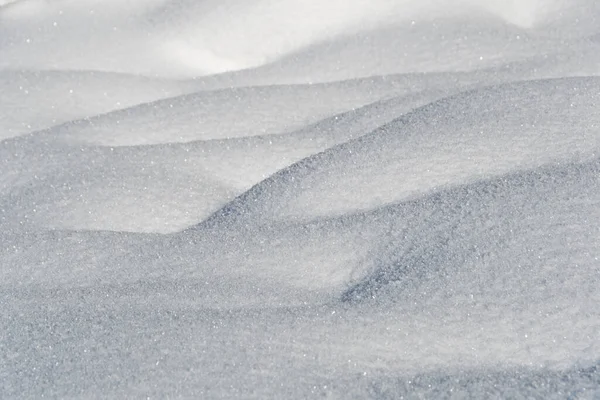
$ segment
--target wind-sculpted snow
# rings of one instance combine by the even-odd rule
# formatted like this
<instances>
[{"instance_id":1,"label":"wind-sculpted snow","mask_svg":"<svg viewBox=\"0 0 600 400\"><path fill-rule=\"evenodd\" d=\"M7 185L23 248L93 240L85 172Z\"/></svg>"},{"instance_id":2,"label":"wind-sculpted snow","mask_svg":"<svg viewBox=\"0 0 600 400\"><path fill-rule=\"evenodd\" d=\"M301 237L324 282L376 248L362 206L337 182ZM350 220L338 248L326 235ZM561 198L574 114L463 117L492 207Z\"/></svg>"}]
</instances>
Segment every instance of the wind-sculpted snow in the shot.
<instances>
[{"instance_id":1,"label":"wind-sculpted snow","mask_svg":"<svg viewBox=\"0 0 600 400\"><path fill-rule=\"evenodd\" d=\"M102 131L115 132L115 137L135 133L135 138L149 139L139 124L123 124L119 115L129 115L125 119L140 120L135 117L137 109L108 114L98 119L107 119L108 123L83 121L0 143L1 165L5 174L0 180L2 185L4 224L30 229L35 227L150 232L172 232L194 225L208 217L234 198L277 171L313 154L360 136L406 112L448 94L447 77L427 78L422 84L414 83L409 94L380 101L340 114L293 132L218 140L198 141L182 144L177 143L136 147L84 147L54 142L52 138L58 136L62 141L73 142L70 131L81 135L101 126ZM281 124L282 119L249 113L245 126L250 127L252 118L257 125L254 131L263 131L271 120ZM144 117L157 133L164 136L168 130L157 130L154 115L149 113ZM44 159L31 164L30 157L37 153L45 154ZM395 80L391 78L373 80L382 86ZM414 80L407 77L397 77L395 85ZM177 114L186 114L181 108L190 109L189 104L182 102ZM216 121L215 130L221 125L220 132L225 132L225 124ZM222 104L211 99L209 104ZM121 218L124 212L129 218ZM96 136L103 140L109 137ZM168 164L162 161L167 156Z\"/></svg>"},{"instance_id":2,"label":"wind-sculpted snow","mask_svg":"<svg viewBox=\"0 0 600 400\"><path fill-rule=\"evenodd\" d=\"M164 99L55 127L43 134L54 136L63 141L108 146L129 146L145 144L185 142L280 134L302 128L340 113L349 112L374 102L402 96L421 96L421 104L442 97L441 93L454 92L464 87L475 85L477 81L473 77L459 74L428 74L375 77L325 84L305 85L276 85L201 91L196 93ZM490 75L490 80L502 82L510 79L510 74L492 74L488 72L481 75ZM337 101L314 102L315 98L333 99ZM361 124L354 124L360 129L365 129ZM203 82L210 87L211 83Z\"/></svg>"},{"instance_id":3,"label":"wind-sculpted snow","mask_svg":"<svg viewBox=\"0 0 600 400\"><path fill-rule=\"evenodd\" d=\"M235 197L275 172L303 158L351 138L367 133L369 125L377 126L429 99L443 96L438 90L416 95L398 97L339 115L296 132L263 136L136 147L82 147L55 143L47 138L52 133L42 132L18 139L8 140L0 144L1 163L4 174L0 180L1 185L3 224L28 230L36 227L153 232L172 232L195 224L209 216ZM32 154L44 154L44 158L35 163L30 162ZM121 217L125 211L128 216L125 220ZM144 189L139 191L142 181Z\"/></svg>"},{"instance_id":4,"label":"wind-sculpted snow","mask_svg":"<svg viewBox=\"0 0 600 400\"><path fill-rule=\"evenodd\" d=\"M347 82L327 85L273 86L230 89L203 92L163 100L119 111L55 129L49 132L63 140L102 145L117 146L221 139L282 133L286 131L297 129L326 117L368 104L379 99L392 97L411 92L404 84L405 79L379 81L369 85L370 81ZM311 102L315 97L338 98L336 102Z\"/></svg>"},{"instance_id":5,"label":"wind-sculpted snow","mask_svg":"<svg viewBox=\"0 0 600 400\"><path fill-rule=\"evenodd\" d=\"M142 148L92 148L88 150L67 146L36 150L35 143L47 133L4 144L5 164L5 186L10 188L11 176L18 176L22 184L7 192L5 211L12 210L12 219L39 226L68 228L171 232L201 221L233 198L276 171L312 154L365 133L372 122L360 116L364 115L380 124L392 119L392 115L441 96L443 92L432 91L411 97L401 97L351 112L296 133L220 141L197 142L186 145L151 146ZM337 214L394 201L452 181L459 175L466 179L509 171L517 165L514 153L522 157L523 166L538 165L550 160L584 157L597 151L597 117L594 112L597 82L590 78L576 78L571 80L522 83L458 95L461 103L453 97L420 109L364 139L331 151L312 160L336 172L323 171L307 178L294 177L294 169L304 170L304 162L284 173L295 179L293 186L283 186L283 198L270 198L249 204L258 206L263 219L273 212L291 213L294 218L310 218L315 215ZM487 119L499 128L481 131L475 126L463 126L468 119L463 110L479 112L469 104L485 107L482 98L492 105L496 96L505 98L507 111L498 104L489 108ZM436 122L434 113L450 119L444 136L439 138L433 153L417 155L422 142L430 141L426 131ZM426 164L428 171L414 171L410 160L438 160L442 157L453 157L456 170L439 171L439 166ZM535 108L536 99L545 99L563 88L565 95L555 99L554 111ZM525 86L530 97L527 107L518 107L506 93L516 98ZM27 157L30 151L43 151L50 163L30 164ZM293 209L297 203L309 209L311 214L303 216L304 210L280 211L277 201ZM9 153L22 148L30 149L9 163ZM522 127L519 114L527 111L530 127ZM527 140L545 144L523 150ZM497 146L500 131L511 139ZM378 191L375 200L367 194L379 186L387 188ZM260 186L245 196L262 196ZM351 160L352 165L340 166L335 163ZM340 198L336 203L329 193L338 193ZM413 178L431 176L427 183ZM335 126L337 130L327 132L326 124ZM142 191L133 190L145 180ZM159 161L168 154L169 164ZM119 217L126 209L129 219ZM460 114L462 119L457 121L451 114ZM297 190L302 190L300 198L294 198ZM574 137L567 128L579 131ZM321 196L328 196L328 202L321 202ZM36 200L44 193L43 204ZM356 165L361 169L349 175ZM449 110L447 104L452 104L456 111ZM565 145L565 140L573 141L573 145ZM478 158L469 158L476 151ZM535 95L534 87L542 92ZM344 156L351 152L351 159ZM368 152L377 152L377 157Z\"/></svg>"},{"instance_id":6,"label":"wind-sculpted snow","mask_svg":"<svg viewBox=\"0 0 600 400\"><path fill-rule=\"evenodd\" d=\"M73 361L61 355L85 352L87 338L117 352L133 339L153 363L149 371L139 372L145 361L100 354L99 371L77 389L80 396L111 384L103 378L106 368L127 376L159 376L165 388L191 378L189 368L216 372L186 387L188 391L218 379L226 371L229 390L247 391L254 385L272 395L284 389L263 384L258 374L276 380L311 369L316 374L303 377L307 386L319 381L328 394L345 378L326 380L321 375L334 368L340 374L362 376L350 386L356 392L418 390L421 379L437 382L434 390L448 391L443 377L470 368L491 368L502 364L504 372L485 374L493 383L479 382L480 372L468 373L456 391L489 391L494 384L500 396L532 390L539 395L556 390L597 392L597 369L589 366L597 360L599 319L597 308L600 271L597 251L600 239L600 158L589 162L550 166L442 191L420 198L367 213L298 226L272 226L250 235L243 229L180 234L170 238L125 236L114 233L56 235L47 246L53 248L66 239L73 250L69 255L48 260L36 240L14 258L38 269L12 272L3 279L2 293L17 309L5 311L13 322L24 319L15 313L29 304L45 304L32 317L51 316L52 330L43 325L30 332L31 339L52 347L35 357L38 366L54 385L42 384L50 391L62 386L61 380L81 380L84 361ZM513 379L513 365L545 366L543 370L520 373L521 383L548 379L547 386L534 389L517 386ZM28 354L27 343L12 326L6 332L9 348ZM34 356L17 358L20 371L29 371ZM423 373L410 388L398 387L416 373ZM118 383L111 394L129 388L144 389L134 384ZM64 262L74 257L85 269L66 267ZM33 378L19 371L17 385L29 382ZM220 384L205 389L210 396L219 396ZM370 263L362 278L348 279ZM130 334L133 326L145 326L143 333ZM345 255L346 260L325 257L321 254ZM261 366L248 375L249 365ZM283 307L292 301L301 308ZM568 373L563 369L583 364Z\"/></svg>"},{"instance_id":7,"label":"wind-sculpted snow","mask_svg":"<svg viewBox=\"0 0 600 400\"><path fill-rule=\"evenodd\" d=\"M266 65L319 44L341 38L349 38L350 47L354 47L352 38L367 32L385 38L375 44L388 54L373 58L369 46L348 53L339 65L343 69L351 68L350 64L362 65L363 73L352 77L381 73L397 73L422 69L451 71L477 68L490 57L500 60L508 55L508 59L527 51L541 53L550 48L506 44L525 36L508 32L538 27L555 26L563 19L584 32L593 32L600 13L593 0L516 1L494 0L481 1L469 0L372 0L336 1L256 0L200 1L148 0L121 2L110 0L59 1L19 0L0 7L0 49L3 53L0 67L112 71L137 74L188 77L240 70ZM401 49L387 46L398 37L398 32L387 31L388 27L401 28L400 35L406 37ZM390 62L399 58L405 60L393 70L389 71ZM460 52L460 57L452 57L452 47ZM350 78L339 74L337 80ZM556 40L554 46L565 46ZM328 70L338 62L326 66ZM338 47L327 51L339 51ZM426 58L425 54L437 54Z\"/></svg>"},{"instance_id":8,"label":"wind-sculpted snow","mask_svg":"<svg viewBox=\"0 0 600 400\"><path fill-rule=\"evenodd\" d=\"M597 155L600 150L600 118L596 111L600 90L600 80L596 78L572 78L566 79L516 83L470 91L432 103L394 121L367 135L298 163L257 186L226 208L223 212L239 214L244 219L255 213L262 219L310 219L321 216L339 215L357 210L368 209L404 199L446 185L538 166L554 161L568 162L573 159L585 159Z\"/></svg>"},{"instance_id":9,"label":"wind-sculpted snow","mask_svg":"<svg viewBox=\"0 0 600 400\"><path fill-rule=\"evenodd\" d=\"M374 75L385 75L402 73L457 71L475 70L502 65L508 62L526 59L536 47L551 49L551 42L545 39L538 39L530 37L526 30L491 19L491 21L482 20L480 25L474 25L472 20L459 19L444 21L421 21L401 24L384 29L362 32L341 37L328 41L320 42L291 54L274 63L265 65L258 70L264 76L263 70L270 72L269 76L276 76L284 82L303 80L318 82ZM505 44L500 51L496 45L500 37ZM457 26L463 27L463 31L457 31ZM243 70L241 74L251 75Z\"/></svg>"},{"instance_id":10,"label":"wind-sculpted snow","mask_svg":"<svg viewBox=\"0 0 600 400\"><path fill-rule=\"evenodd\" d=\"M0 70L0 132L0 140L12 137L61 124L75 119L79 119L143 103L192 91L195 87L187 82L183 82L143 78L144 77L88 71L32 71Z\"/></svg>"},{"instance_id":11,"label":"wind-sculpted snow","mask_svg":"<svg viewBox=\"0 0 600 400\"><path fill-rule=\"evenodd\" d=\"M342 297L344 301L357 301L379 297L380 291L386 292L393 286L392 292L404 296L423 296L422 302L432 302L433 293L442 287L443 296L439 300L446 301L455 296L491 296L494 302L505 293L510 293L511 306L530 307L535 301L546 302L550 291L556 292L549 297L554 299L596 296L597 279L587 282L577 281L580 270L590 269L583 275L599 277L600 269L597 249L600 244L600 230L596 226L600 220L599 185L600 163L596 160L590 163L571 165L566 168L550 167L535 173L510 176L457 188L429 197L423 201L419 199L398 207L392 206L385 209L384 218L391 225L376 254L373 271L346 291ZM434 281L432 286L409 282L422 278ZM399 223L390 223L394 219L400 219ZM562 249L568 248L569 252L558 252ZM460 265L461 271L454 270Z\"/></svg>"},{"instance_id":12,"label":"wind-sculpted snow","mask_svg":"<svg viewBox=\"0 0 600 400\"><path fill-rule=\"evenodd\" d=\"M0 0L0 399L8 398L495 398L594 399L600 396L600 120L600 3L594 0L61 0Z\"/></svg>"}]
</instances>

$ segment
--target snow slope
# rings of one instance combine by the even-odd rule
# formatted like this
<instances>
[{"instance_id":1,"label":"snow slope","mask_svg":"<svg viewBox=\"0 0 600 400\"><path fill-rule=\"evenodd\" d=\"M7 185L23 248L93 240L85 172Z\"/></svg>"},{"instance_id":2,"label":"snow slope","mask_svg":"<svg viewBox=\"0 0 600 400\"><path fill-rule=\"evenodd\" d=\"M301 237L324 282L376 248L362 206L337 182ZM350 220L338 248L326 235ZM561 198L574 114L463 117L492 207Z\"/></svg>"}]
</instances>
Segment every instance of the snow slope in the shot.
<instances>
[{"instance_id":1,"label":"snow slope","mask_svg":"<svg viewBox=\"0 0 600 400\"><path fill-rule=\"evenodd\" d=\"M398 76L348 82L332 85L266 87L205 92L134 107L59 126L0 144L5 175L0 181L5 189L4 223L26 227L34 227L155 232L170 232L196 224L251 187L275 172L305 157L364 134L405 112L473 84L473 78L443 74L436 76ZM300 114L310 116L324 115L378 98L377 94L385 99L334 116L289 133L285 127L294 127ZM318 95L346 97L346 101L339 104L314 104L307 102L304 109L289 107L282 109L279 105L298 101L298 95L304 92L307 98ZM158 142L154 145L80 148L81 143L118 144L141 141ZM181 133L205 138L187 143L159 143L182 141ZM30 163L31 154L44 153L44 158L36 163ZM231 121L213 118L231 112ZM224 139L212 139L213 134L230 136ZM263 134L279 128L283 133ZM122 219L123 212L127 213L128 219ZM145 187L140 193L135 187ZM168 163L162 162L168 154Z\"/></svg>"},{"instance_id":2,"label":"snow slope","mask_svg":"<svg viewBox=\"0 0 600 400\"><path fill-rule=\"evenodd\" d=\"M47 128L67 122L143 103L192 91L194 87L188 83L147 78L110 73L102 73L91 71L78 71L0 70L0 106L3 112L0 118L0 140Z\"/></svg>"},{"instance_id":3,"label":"snow slope","mask_svg":"<svg viewBox=\"0 0 600 400\"><path fill-rule=\"evenodd\" d=\"M25 269L5 274L3 292L17 310L43 303L46 315L66 312L65 317L51 317L58 323L53 334L44 327L31 333L36 342L55 342L51 335L67 335L67 329L76 329L75 338L87 337L89 329L108 348L122 348L131 338L131 327L141 323L150 338L138 337L146 356L168 364L140 373L141 361L132 359L123 366L100 354L100 368L112 368L132 377L160 374L168 386L183 381L181 365L197 370L210 370L218 375L184 385L191 391L223 374L242 394L254 385L272 395L285 393L260 379L284 379L285 373L304 377L307 383L322 382L322 374L337 368L345 374L409 376L426 371L435 375L440 366L447 371L504 366L544 366L536 374L555 374L571 365L593 365L598 350L598 267L600 165L597 158L589 162L553 166L456 187L368 213L303 225L278 225L259 231L249 228L210 230L167 237L136 238L115 233L57 234L17 251L14 256ZM62 342L41 359L85 349L83 338ZM55 248L66 240L72 251L48 259L43 247ZM226 357L192 357L188 351L208 352L227 347ZM61 363L62 379L80 379L81 371ZM9 338L15 349L27 344L10 329ZM360 393L368 390L374 382L368 379L353 387ZM143 391L137 384L117 383L116 392L133 387ZM208 389L207 395L219 397L220 384ZM90 380L106 387L102 372ZM75 388L82 394L94 393L86 385ZM26 371L30 357L16 359ZM598 381L595 371L588 378L579 374L577 379ZM150 342L151 337L163 338L157 349ZM283 365L286 372L270 369L268 365ZM88 307L105 311L89 315ZM525 390L512 384L504 390ZM252 375L247 373L248 363L254 364ZM67 305L80 299L78 309ZM47 369L51 377L59 373L56 369ZM304 376L306 370L315 371L315 376ZM69 265L87 265L75 270ZM206 325L207 311L212 325Z\"/></svg>"},{"instance_id":4,"label":"snow slope","mask_svg":"<svg viewBox=\"0 0 600 400\"><path fill-rule=\"evenodd\" d=\"M243 218L251 218L254 213L263 218L302 220L368 209L404 199L442 186L543 165L550 162L589 158L598 154L600 143L600 121L596 112L600 83L597 78L573 78L569 79L520 82L469 91L434 102L388 124L370 134L305 160L258 185L226 209L225 212L238 214Z\"/></svg>"},{"instance_id":5,"label":"snow slope","mask_svg":"<svg viewBox=\"0 0 600 400\"><path fill-rule=\"evenodd\" d=\"M344 113L294 132L216 140L203 140L186 143L157 144L140 147L80 147L69 135L69 131L90 133L85 128L76 130L78 125L97 127L101 123L84 121L0 143L4 176L0 180L3 198L3 223L24 228L41 227L155 232L169 232L193 225L207 217L238 195L278 170L314 153L368 132L368 126L376 126L418 105L443 95L441 91L429 91L421 94L398 97ZM149 139L137 125L120 123L118 118L107 118L115 113L103 117L110 121L104 129L131 135L131 129L144 140ZM281 123L274 115L265 121L264 115L249 114L246 127L253 118L259 131L272 120ZM31 154L44 154L44 158L31 164ZM48 138L54 135L70 143L62 143ZM186 114L182 105L174 115ZM168 131L157 129L157 133L167 136ZM121 218L126 209L128 218ZM138 191L142 182L145 190ZM168 163L163 162L168 155ZM134 114L137 108L127 115Z\"/></svg>"},{"instance_id":6,"label":"snow slope","mask_svg":"<svg viewBox=\"0 0 600 400\"><path fill-rule=\"evenodd\" d=\"M595 0L349 0L132 0L0 0L0 398L397 398L597 398L600 394L600 123L598 104L600 97L600 10Z\"/></svg>"},{"instance_id":7,"label":"snow slope","mask_svg":"<svg viewBox=\"0 0 600 400\"><path fill-rule=\"evenodd\" d=\"M423 83L407 87L405 78L401 77L387 79L371 79L316 85L293 85L234 88L200 92L166 99L121 110L54 129L50 133L65 141L108 146L115 146L212 140L282 133L303 127L327 117L365 105L375 101L417 91L431 81L433 85L444 85L444 80L423 79ZM335 102L318 102L310 101L316 97L340 99Z\"/></svg>"}]
</instances>

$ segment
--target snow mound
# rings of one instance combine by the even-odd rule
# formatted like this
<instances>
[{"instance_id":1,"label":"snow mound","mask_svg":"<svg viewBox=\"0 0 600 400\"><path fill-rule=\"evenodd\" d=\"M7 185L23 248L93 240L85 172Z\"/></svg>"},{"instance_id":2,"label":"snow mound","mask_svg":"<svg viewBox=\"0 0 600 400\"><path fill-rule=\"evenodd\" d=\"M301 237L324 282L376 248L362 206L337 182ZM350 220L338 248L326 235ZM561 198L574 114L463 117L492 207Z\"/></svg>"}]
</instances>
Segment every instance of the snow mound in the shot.
<instances>
[{"instance_id":1,"label":"snow mound","mask_svg":"<svg viewBox=\"0 0 600 400\"><path fill-rule=\"evenodd\" d=\"M222 212L242 219L279 220L308 220L370 209L412 197L446 185L452 185L523 169L533 168L552 162L586 159L598 154L600 119L595 111L600 87L599 78L572 78L514 83L469 91L429 104L369 134L300 162L264 181L226 207Z\"/></svg>"},{"instance_id":2,"label":"snow mound","mask_svg":"<svg viewBox=\"0 0 600 400\"><path fill-rule=\"evenodd\" d=\"M289 332L275 354L278 364L311 368L315 359L304 359L302 354L318 358L317 337L322 348L337 348L319 357L320 368L339 367L347 373L378 374L378 364L399 374L423 373L427 371L518 366L541 366L554 370L597 361L599 316L597 309L600 268L597 250L600 244L600 158L588 162L554 165L454 187L365 213L302 224L272 224L259 229L255 226L201 229L167 236L93 232L26 235L10 241L18 245L2 250L2 297L11 298L9 312L14 313L30 304L44 304L51 316L57 313L77 322L64 325L82 332L90 328L80 314L100 311L116 320L105 334L117 342L106 346L121 348L130 337L128 325L138 320L150 337L171 328L146 322L180 314L181 322L172 342L163 343L180 360L183 343L191 345L189 333L207 328L207 318L224 330L218 335L206 335L209 348L217 337L243 348L273 344L270 334ZM79 349L86 344L81 339L65 342L66 347ZM38 340L51 340L43 329L34 333ZM23 344L13 332L10 340ZM387 343L380 351L373 343ZM227 360L237 359L234 353Z\"/></svg>"},{"instance_id":3,"label":"snow mound","mask_svg":"<svg viewBox=\"0 0 600 400\"><path fill-rule=\"evenodd\" d=\"M131 248L125 257L141 257L143 262L118 262L120 274L130 278L124 280L108 274L99 279L105 283L141 280L151 269L157 279L234 281L248 279L255 287L254 299L248 296L241 304L261 304L261 289L289 287L289 293L304 293L299 299L290 295L277 299L277 304L302 301L312 302L335 298L350 301L373 297L378 291L407 281L406 287L402 286L402 296L420 300L421 304L447 300L446 296L456 295L456 301L469 301L470 295L487 294L494 302L498 295L494 290L509 290L513 294L512 301L522 306L538 304L550 292L557 299L594 297L598 264L598 200L599 160L583 163L567 164L517 173L444 190L367 212L297 224L257 221L254 225L232 223L189 230L166 236L155 235L152 246L145 250ZM65 264L66 253L57 252L56 262L38 260L45 252L34 247L18 257L23 258L33 250L31 266L45 270L39 276L45 279L50 274L55 285L61 285L66 277L78 284L89 284L89 270L81 269L81 275ZM112 258L119 254L109 247L89 253L89 261L80 260L75 265L102 264L104 250ZM36 275L23 268L18 274L14 270L3 278L6 283L31 280ZM217 294L207 300L216 307L235 306L229 294ZM110 238L110 233L83 233L76 236L103 235ZM112 261L102 268L112 269L118 264ZM430 285L429 290L419 291L421 285ZM73 256L80 257L85 252L75 252ZM441 298L433 297L435 290ZM114 232L116 238L124 235ZM126 237L118 239L127 243Z\"/></svg>"},{"instance_id":4,"label":"snow mound","mask_svg":"<svg viewBox=\"0 0 600 400\"><path fill-rule=\"evenodd\" d=\"M42 134L65 142L109 146L126 146L222 139L278 134L299 129L325 118L361 107L373 102L427 90L444 90L456 84L453 75L443 75L430 77L424 75L420 77L397 76L346 81L315 85L288 85L223 89L214 91L206 91L165 99L62 125ZM314 102L315 97L323 100Z\"/></svg>"},{"instance_id":5,"label":"snow mound","mask_svg":"<svg viewBox=\"0 0 600 400\"><path fill-rule=\"evenodd\" d=\"M5 173L0 180L2 199L2 224L19 230L41 228L127 231L134 232L174 232L196 224L208 217L234 198L277 171L332 146L362 135L405 112L444 95L445 90L430 90L423 93L396 97L341 114L294 132L272 135L147 146L91 147L63 144L48 139L49 133L43 132L0 143L1 165ZM43 158L32 161L36 154L44 154Z\"/></svg>"},{"instance_id":6,"label":"snow mound","mask_svg":"<svg viewBox=\"0 0 600 400\"><path fill-rule=\"evenodd\" d=\"M257 69L238 73L239 79L250 80L255 84L262 79L284 83L323 82L377 75L422 72L453 72L475 70L500 66L511 61L524 60L537 50L550 47L549 41L532 39L526 31L494 19L490 20L480 19L439 20L411 22L334 38L323 42L318 42ZM500 51L497 44L500 39L504 44ZM457 30L457 25L463 28Z\"/></svg>"},{"instance_id":7,"label":"snow mound","mask_svg":"<svg viewBox=\"0 0 600 400\"><path fill-rule=\"evenodd\" d=\"M600 2L593 0L0 0L0 398L182 397L187 398L354 398L487 397L594 398L600 396L600 113Z\"/></svg>"},{"instance_id":8,"label":"snow mound","mask_svg":"<svg viewBox=\"0 0 600 400\"><path fill-rule=\"evenodd\" d=\"M252 68L268 64L307 48L336 38L347 37L392 26L411 25L413 21L426 24L432 21L450 21L448 27L457 26L457 19L468 20L473 28L467 32L469 37L477 36L482 25L494 20L494 25L515 26L528 29L542 26L579 7L589 6L589 1L517 1L431 0L427 1L407 0L346 1L336 0L325 3L315 0L299 2L293 0L215 1L148 0L127 2L90 0L80 1L65 0L52 2L37 0L20 0L3 5L0 9L0 50L3 55L0 65L29 69L93 70L177 77L189 77ZM436 46L440 43L423 42L421 36L408 33L401 48L431 50L426 44ZM450 29L440 37L450 44L464 37L465 31ZM580 25L593 26L594 14L575 13ZM483 57L494 55L493 46L489 46ZM478 58L466 57L467 64L477 63ZM440 59L451 60L446 56Z\"/></svg>"},{"instance_id":9,"label":"snow mound","mask_svg":"<svg viewBox=\"0 0 600 400\"><path fill-rule=\"evenodd\" d=\"M40 228L129 231L134 232L173 232L199 223L242 193L279 170L330 147L361 136L413 109L473 85L473 77L440 74L431 76L399 76L347 82L340 88L346 93L353 92L363 101L396 92L411 93L384 100L328 118L294 132L220 140L214 140L144 146L98 147L80 147L77 140L67 140L68 135L88 133L90 129L110 133L122 140L133 132L144 139L143 126L155 126L168 120L181 124L195 125L193 118L178 110L191 108L189 102L181 101L178 108L165 107L170 100L158 103L174 113L167 118L152 112L145 113L137 112L140 108L151 110L152 106L142 106L63 126L3 143L0 147L4 175L0 181L3 187L3 224L24 229ZM238 117L232 126L244 125L251 126L250 119L263 128L271 120L281 124L284 118L276 119L277 110L273 110L270 117L261 113L248 115L249 121ZM242 91L253 94L242 104L251 104L255 92L281 92L286 95L297 87L279 87ZM216 100L206 93L210 105L221 105L225 110L229 94L222 100ZM215 129L225 132L227 124L215 119ZM363 85L380 88L363 95ZM145 125L139 125L138 115L144 115ZM31 162L36 153L46 155ZM101 141L110 141L109 137L98 135ZM57 135L62 141L54 141ZM155 132L165 133L164 129Z\"/></svg>"},{"instance_id":10,"label":"snow mound","mask_svg":"<svg viewBox=\"0 0 600 400\"><path fill-rule=\"evenodd\" d=\"M343 300L350 301L378 298L383 291L413 302L416 296L420 304L470 301L476 296L479 303L486 301L497 304L504 294L508 294L510 307L542 306L549 298L567 303L575 299L587 301L598 296L596 288L600 262L597 251L600 240L600 229L596 226L600 220L600 163L597 159L588 163L572 164L562 168L555 166L451 189L397 206L389 206L368 214L370 218L387 221L388 229L379 249L372 253L377 255L373 271L343 294Z\"/></svg>"},{"instance_id":11,"label":"snow mound","mask_svg":"<svg viewBox=\"0 0 600 400\"><path fill-rule=\"evenodd\" d=\"M150 101L194 91L196 86L192 83L154 79L110 73L103 73L91 71L34 71L0 70L0 77L0 132L0 140L47 128L73 120L96 115Z\"/></svg>"}]
</instances>

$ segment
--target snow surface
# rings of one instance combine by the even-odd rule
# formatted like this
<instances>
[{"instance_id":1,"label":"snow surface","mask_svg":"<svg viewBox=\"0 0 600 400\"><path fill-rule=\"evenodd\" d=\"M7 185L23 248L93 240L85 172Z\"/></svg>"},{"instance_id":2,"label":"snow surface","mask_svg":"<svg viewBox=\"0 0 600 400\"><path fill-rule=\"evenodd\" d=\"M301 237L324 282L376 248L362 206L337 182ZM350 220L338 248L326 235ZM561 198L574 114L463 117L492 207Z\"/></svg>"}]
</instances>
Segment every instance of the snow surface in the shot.
<instances>
[{"instance_id":1,"label":"snow surface","mask_svg":"<svg viewBox=\"0 0 600 400\"><path fill-rule=\"evenodd\" d=\"M600 399L600 3L594 0L135 0L0 0L0 398L557 398Z\"/></svg>"}]
</instances>

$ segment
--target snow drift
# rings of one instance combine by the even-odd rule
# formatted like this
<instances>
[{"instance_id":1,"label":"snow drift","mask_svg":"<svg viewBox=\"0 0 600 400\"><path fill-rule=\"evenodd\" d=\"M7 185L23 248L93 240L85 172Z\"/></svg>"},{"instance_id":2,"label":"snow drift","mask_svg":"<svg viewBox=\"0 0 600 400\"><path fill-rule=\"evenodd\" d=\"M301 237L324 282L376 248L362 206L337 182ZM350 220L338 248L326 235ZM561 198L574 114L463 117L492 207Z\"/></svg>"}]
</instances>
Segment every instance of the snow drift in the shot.
<instances>
[{"instance_id":1,"label":"snow drift","mask_svg":"<svg viewBox=\"0 0 600 400\"><path fill-rule=\"evenodd\" d=\"M600 223L599 8L596 1L404 0L347 1L193 0L0 0L0 397L62 397L341 398L501 397L592 398L599 396L600 324Z\"/></svg>"}]
</instances>

